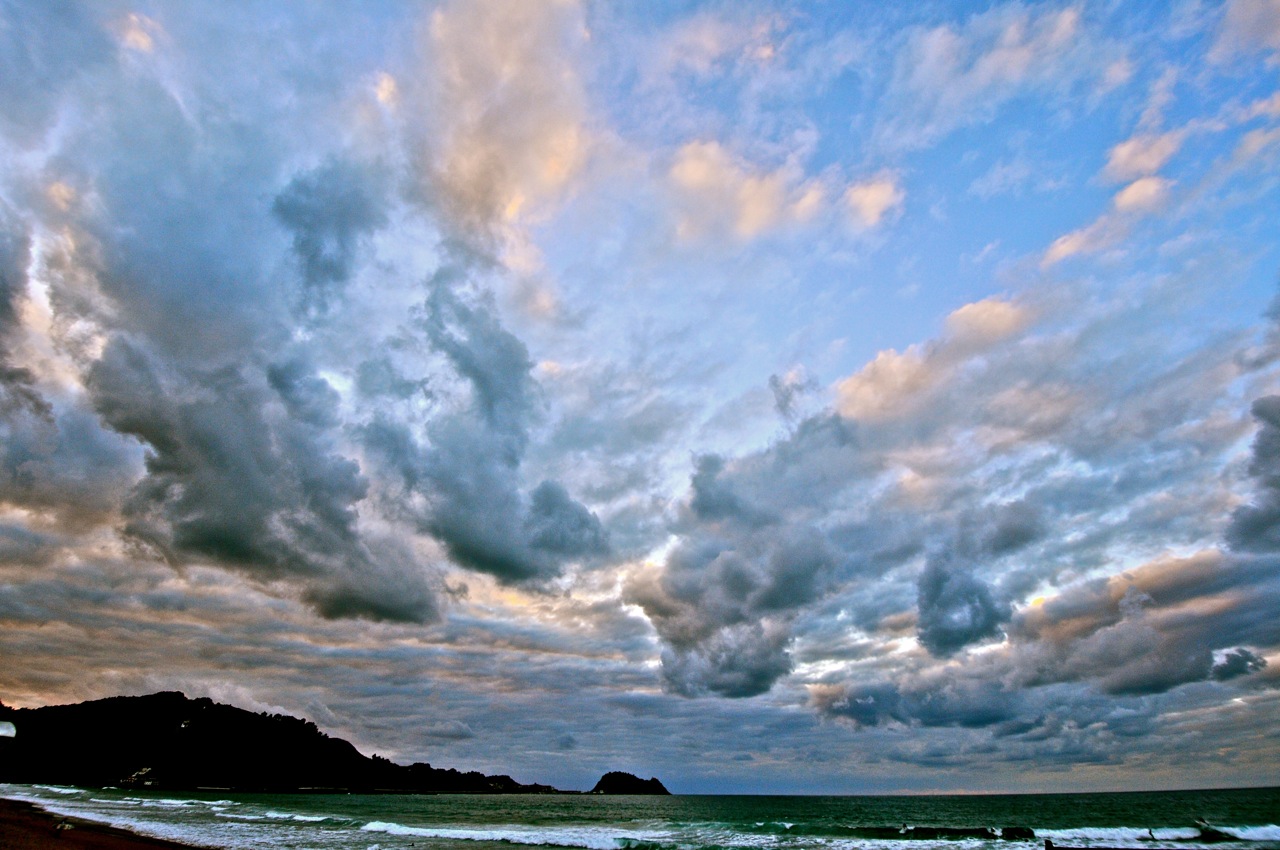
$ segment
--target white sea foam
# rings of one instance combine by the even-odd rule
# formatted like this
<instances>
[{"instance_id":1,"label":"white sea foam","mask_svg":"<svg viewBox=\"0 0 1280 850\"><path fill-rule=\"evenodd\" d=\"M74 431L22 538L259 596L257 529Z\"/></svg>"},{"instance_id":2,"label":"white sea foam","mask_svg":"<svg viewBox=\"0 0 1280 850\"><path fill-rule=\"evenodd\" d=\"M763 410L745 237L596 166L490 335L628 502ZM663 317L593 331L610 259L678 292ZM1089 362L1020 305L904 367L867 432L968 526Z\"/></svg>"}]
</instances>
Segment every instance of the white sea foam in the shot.
<instances>
[{"instance_id":1,"label":"white sea foam","mask_svg":"<svg viewBox=\"0 0 1280 850\"><path fill-rule=\"evenodd\" d=\"M415 827L387 821L371 821L360 828L367 832L380 832L392 835L465 841L499 842L528 845L580 848L587 850L617 850L643 843L660 842L671 837L665 833L619 835L616 830L607 828L553 828L509 825L487 828L443 827Z\"/></svg>"},{"instance_id":2,"label":"white sea foam","mask_svg":"<svg viewBox=\"0 0 1280 850\"><path fill-rule=\"evenodd\" d=\"M83 789L65 786L47 785L33 785L31 787L62 795L75 795L84 793Z\"/></svg>"},{"instance_id":3,"label":"white sea foam","mask_svg":"<svg viewBox=\"0 0 1280 850\"><path fill-rule=\"evenodd\" d=\"M331 819L326 815L307 815L270 810L264 813L265 818L284 820L291 820L297 822L306 822L310 823L323 821Z\"/></svg>"},{"instance_id":4,"label":"white sea foam","mask_svg":"<svg viewBox=\"0 0 1280 850\"><path fill-rule=\"evenodd\" d=\"M1226 828L1222 830L1239 838L1251 841L1280 841L1280 825L1270 824L1263 826L1258 826L1231 828Z\"/></svg>"},{"instance_id":5,"label":"white sea foam","mask_svg":"<svg viewBox=\"0 0 1280 850\"><path fill-rule=\"evenodd\" d=\"M1117 827L1111 828L1084 827L1069 829L1036 829L1037 838L1047 838L1057 843L1068 844L1079 843L1140 848L1150 843L1151 837L1146 827ZM1280 830L1273 826L1262 827L1243 827L1239 828L1217 827L1221 831L1239 838L1256 841L1280 840ZM1152 833L1157 841L1173 841L1186 842L1194 846L1201 833L1196 827L1175 828L1155 828Z\"/></svg>"}]
</instances>

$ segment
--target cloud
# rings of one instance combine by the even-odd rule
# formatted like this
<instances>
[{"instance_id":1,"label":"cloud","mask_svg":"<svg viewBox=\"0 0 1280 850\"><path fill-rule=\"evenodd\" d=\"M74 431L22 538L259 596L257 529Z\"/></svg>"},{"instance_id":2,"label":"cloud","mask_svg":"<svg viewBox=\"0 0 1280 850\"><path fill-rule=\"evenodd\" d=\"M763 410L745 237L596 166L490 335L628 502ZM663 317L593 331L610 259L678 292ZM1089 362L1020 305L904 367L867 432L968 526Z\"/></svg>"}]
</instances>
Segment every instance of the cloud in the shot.
<instances>
[{"instance_id":1,"label":"cloud","mask_svg":"<svg viewBox=\"0 0 1280 850\"><path fill-rule=\"evenodd\" d=\"M1226 532L1226 541L1235 551L1267 553L1280 551L1280 396L1267 396L1254 401L1252 411L1260 426L1252 447L1252 460L1248 471L1257 481L1257 495L1252 503L1236 508Z\"/></svg>"},{"instance_id":2,"label":"cloud","mask_svg":"<svg viewBox=\"0 0 1280 850\"><path fill-rule=\"evenodd\" d=\"M519 472L528 444L528 429L535 410L535 387L531 374L533 365L523 344L500 324L489 301L465 299L460 269L445 269L433 276L419 324L432 348L443 355L470 390L466 405L434 417L427 427L424 440L406 424L380 415L363 428L363 443L372 460L401 483L402 491L392 499L420 530L438 539L457 564L491 575L505 583L541 581L559 575L566 562L605 554L609 544L597 517L553 481L543 481L526 497Z\"/></svg>"},{"instance_id":3,"label":"cloud","mask_svg":"<svg viewBox=\"0 0 1280 850\"><path fill-rule=\"evenodd\" d=\"M1224 653L1219 657L1215 657L1215 663L1211 670L1211 677L1218 680L1227 680L1259 672L1267 666L1266 659L1244 648L1235 648Z\"/></svg>"},{"instance_id":4,"label":"cloud","mask_svg":"<svg viewBox=\"0 0 1280 850\"><path fill-rule=\"evenodd\" d=\"M1279 574L1269 562L1235 560L1211 551L1183 559L1162 559L1105 580L1085 582L1016 615L1009 632L1017 650L1014 660L1018 678L1028 685L1086 680L1109 694L1159 694L1185 684L1230 676L1240 666L1242 674L1256 668L1248 662L1251 652L1232 662L1228 657L1243 645L1272 646L1280 635L1263 612L1280 591ZM1229 649L1217 662L1213 653Z\"/></svg>"},{"instance_id":5,"label":"cloud","mask_svg":"<svg viewBox=\"0 0 1280 850\"><path fill-rule=\"evenodd\" d=\"M1114 208L1121 213L1150 213L1160 209L1166 205L1170 189L1173 185L1173 181L1157 177L1143 177L1131 183L1116 194L1113 200Z\"/></svg>"},{"instance_id":6,"label":"cloud","mask_svg":"<svg viewBox=\"0 0 1280 850\"><path fill-rule=\"evenodd\" d=\"M998 601L987 584L976 578L962 563L957 563L953 556L944 553L930 558L919 580L917 602L920 643L936 656L946 657L975 642L1002 635L1000 625L1012 616L1009 606Z\"/></svg>"},{"instance_id":7,"label":"cloud","mask_svg":"<svg viewBox=\"0 0 1280 850\"><path fill-rule=\"evenodd\" d=\"M626 598L642 607L667 645L662 657L664 681L672 691L689 696L713 693L731 697L751 696L768 691L774 682L791 670L789 621L798 610L818 597L838 561L826 537L814 529L769 527L768 521L729 492L712 490L721 468L717 459L702 459L695 481L696 494L689 504L691 526L684 542L668 556L660 575L649 574L631 584Z\"/></svg>"},{"instance_id":8,"label":"cloud","mask_svg":"<svg viewBox=\"0 0 1280 850\"><path fill-rule=\"evenodd\" d=\"M582 169L592 148L592 135L587 125L586 98L573 58L575 49L584 42L586 30L577 2L510 4L488 0L480 3L449 3L432 13L427 48L431 114L425 117L431 128L429 177L445 210L445 223L480 232L527 215L538 216L541 207L556 200Z\"/></svg>"},{"instance_id":9,"label":"cloud","mask_svg":"<svg viewBox=\"0 0 1280 850\"><path fill-rule=\"evenodd\" d=\"M383 196L383 176L372 169L347 161L334 159L308 173L296 175L274 201L272 210L292 233L294 250L301 266L306 291L314 310L327 307L329 289L346 283L351 274L358 240L386 223L386 202Z\"/></svg>"},{"instance_id":10,"label":"cloud","mask_svg":"<svg viewBox=\"0 0 1280 850\"><path fill-rule=\"evenodd\" d=\"M836 384L837 408L846 417L863 420L896 417L914 410L927 401L933 389L945 383L952 369L973 353L1000 343L1025 328L1030 319L1029 311L1013 302L996 297L962 306L948 316L946 322L946 335L936 343L924 346L912 346L902 352L888 350L879 352L873 360L856 373Z\"/></svg>"},{"instance_id":11,"label":"cloud","mask_svg":"<svg viewBox=\"0 0 1280 850\"><path fill-rule=\"evenodd\" d=\"M1035 176L1030 164L1025 158L1017 157L1010 161L1001 160L993 164L984 174L973 180L969 187L969 192L985 200L1001 195L1017 192Z\"/></svg>"},{"instance_id":12,"label":"cloud","mask_svg":"<svg viewBox=\"0 0 1280 850\"><path fill-rule=\"evenodd\" d=\"M1075 582L1088 571L1113 572L1120 550L1155 553L1211 539L1232 503L1217 463L1243 433L1239 422L1205 438L1196 462L1178 448L1186 434L1220 415L1231 421L1230 405L1220 393L1241 374L1226 348L1215 364L1199 346L1157 367L1169 340L1126 337L1125 350L1146 352L1137 359L1114 362L1116 336L1132 333L1128 310L1160 309L1152 302L1094 311L1063 291L1062 300L988 298L953 310L938 337L899 351L886 351L835 385L834 409L806 417L766 448L737 457L698 457L686 496L670 526L674 541L661 564L636 571L625 598L643 609L664 644L663 675L672 692L748 694L769 684L834 684L866 703L856 684L878 681L876 671L896 668L904 678L878 677L900 693L936 665L953 665L1009 690L1084 686L1097 695L1156 694L1211 679L1214 650L1244 647L1253 653L1276 642L1257 618L1270 591L1240 605L1200 568L1188 567L1182 589L1173 595L1154 581L1165 565L1126 577L1102 596ZM1094 611L1078 632L1059 632L1077 603ZM1122 388L1090 370L1099 361L1127 376ZM740 647L756 676L729 665L728 647ZM1202 609L1205 626L1225 618L1236 625L1219 631L1189 627ZM1246 579L1243 568L1230 567L1226 586ZM1020 711L1014 696L991 716ZM914 708L883 711L882 716L913 717ZM808 542L783 553L779 541Z\"/></svg>"},{"instance_id":13,"label":"cloud","mask_svg":"<svg viewBox=\"0 0 1280 850\"><path fill-rule=\"evenodd\" d=\"M1176 181L1156 176L1139 177L1117 192L1112 199L1112 211L1101 215L1088 225L1056 238L1042 256L1040 266L1045 269L1074 256L1099 252L1115 246L1128 236L1137 221L1146 216L1161 212L1168 206L1172 187Z\"/></svg>"},{"instance_id":14,"label":"cloud","mask_svg":"<svg viewBox=\"0 0 1280 850\"><path fill-rule=\"evenodd\" d=\"M4 701L31 704L178 687L307 716L384 754L437 759L569 786L625 764L704 790L813 790L815 764L829 790L1118 782L1138 763L1152 776L1267 778L1277 752L1258 731L1275 712L1278 593L1268 335L1232 313L1206 322L1202 293L1221 290L1222 263L1193 262L1196 205L1220 187L1172 173L1194 132L1198 155L1262 159L1276 149L1270 82L1209 66L1196 91L1242 91L1212 116L1163 134L1179 44L1105 34L1203 23L1199 17L1006 4L978 14L858 15L856 22L701 12L666 23L614 5L468 3L371 5L355 14L194 2L133 13L75 4L15 6L0 37L0 383L0 655ZM972 185L974 194L1015 190L1026 175L1016 152L1038 149L1066 176L1080 165L1053 153L1103 112L1098 98L1129 73L1161 80L1119 111L1143 115L1133 136L1099 152L1103 212L1059 247L1063 257L1159 229L1147 216L1182 202L1190 229L1141 275L1109 267L1061 286L1005 269L1007 291L959 299L936 315L884 307L894 278L929 264L864 252L866 239L902 218L909 200L964 216L965 184L993 162L979 125L998 119L1013 158ZM1237 307L1255 294L1257 252L1239 249L1267 216L1225 217ZM919 150L954 134L959 182L931 182ZM673 216L697 237L673 254L666 242ZM1057 211L1088 201L1067 181L1054 187ZM1251 421L1238 399L1263 394ZM769 777L732 759L748 751Z\"/></svg>"},{"instance_id":15,"label":"cloud","mask_svg":"<svg viewBox=\"0 0 1280 850\"><path fill-rule=\"evenodd\" d=\"M153 19L138 13L130 13L121 21L117 22L116 27L121 44L127 49L144 53L151 53L155 49L157 36L162 34L159 24Z\"/></svg>"},{"instance_id":16,"label":"cloud","mask_svg":"<svg viewBox=\"0 0 1280 850\"><path fill-rule=\"evenodd\" d=\"M34 532L22 526L10 525L0 525L0 564L33 564L40 565L48 562L59 548L56 538Z\"/></svg>"},{"instance_id":17,"label":"cloud","mask_svg":"<svg viewBox=\"0 0 1280 850\"><path fill-rule=\"evenodd\" d=\"M572 499L561 484L551 481L544 481L531 492L529 511L523 526L532 548L570 557L588 554L605 554L608 550L607 536L598 518L583 505Z\"/></svg>"},{"instance_id":18,"label":"cloud","mask_svg":"<svg viewBox=\"0 0 1280 850\"><path fill-rule=\"evenodd\" d=\"M1028 91L1055 91L1092 77L1103 78L1115 59L1109 50L1093 41L1077 8L1037 11L1010 4L973 16L959 26L949 24L912 30L896 56L887 94L891 108L876 130L882 148L924 147L960 127L988 121L1003 104Z\"/></svg>"},{"instance_id":19,"label":"cloud","mask_svg":"<svg viewBox=\"0 0 1280 850\"><path fill-rule=\"evenodd\" d=\"M823 204L824 189L816 180L805 181L796 168L786 166L770 172L749 165L734 157L716 141L686 143L677 151L667 176L675 192L679 221L676 229L682 238L691 239L731 235L740 240L750 240L787 224L808 221Z\"/></svg>"},{"instance_id":20,"label":"cloud","mask_svg":"<svg viewBox=\"0 0 1280 850\"><path fill-rule=\"evenodd\" d=\"M1252 103L1244 113L1245 121L1260 117L1280 118L1280 91L1268 97L1260 99Z\"/></svg>"},{"instance_id":21,"label":"cloud","mask_svg":"<svg viewBox=\"0 0 1280 850\"><path fill-rule=\"evenodd\" d=\"M770 390L774 397L774 406L779 415L788 420L792 420L797 414L797 404L804 394L816 389L816 383L800 369L793 369L782 375L771 375L768 382Z\"/></svg>"},{"instance_id":22,"label":"cloud","mask_svg":"<svg viewBox=\"0 0 1280 850\"><path fill-rule=\"evenodd\" d=\"M474 738L475 734L469 725L461 721L450 720L448 721L439 721L428 723L420 728L421 734L430 739L456 741Z\"/></svg>"},{"instance_id":23,"label":"cloud","mask_svg":"<svg viewBox=\"0 0 1280 850\"><path fill-rule=\"evenodd\" d=\"M12 414L23 411L36 416L48 418L53 410L35 385L36 376L28 369L13 363L9 352L12 337L18 328L20 304L27 294L27 268L30 262L30 236L27 229L7 206L0 202L0 414Z\"/></svg>"},{"instance_id":24,"label":"cloud","mask_svg":"<svg viewBox=\"0 0 1280 850\"><path fill-rule=\"evenodd\" d=\"M1026 309L1011 301L993 297L962 305L946 317L945 326L951 338L962 348L974 346L981 348L1005 339L1027 327L1031 317Z\"/></svg>"},{"instance_id":25,"label":"cloud","mask_svg":"<svg viewBox=\"0 0 1280 850\"><path fill-rule=\"evenodd\" d=\"M7 137L25 146L36 144L54 119L69 89L109 62L114 52L112 42L88 9L76 4L66 4L54 7L18 5L7 12L8 24L0 33L0 77L7 82L0 90L0 127Z\"/></svg>"},{"instance_id":26,"label":"cloud","mask_svg":"<svg viewBox=\"0 0 1280 850\"><path fill-rule=\"evenodd\" d=\"M236 98L235 81L203 62L208 43L174 35L169 22L123 20L120 45L91 68L104 100L101 109L71 114L56 139L48 203L23 220L4 216L4 319L24 295L27 266L38 268L51 313L46 341L73 392L50 400L42 419L10 419L3 457L7 497L29 509L51 504L72 524L115 523L140 557L160 557L176 567L213 564L303 600L322 616L432 622L440 617L438 543L460 563L514 580L557 575L565 560L600 555L608 544L597 518L555 482L524 482L519 473L536 404L527 351L493 316L437 288L417 309L392 262L379 270L392 281L376 289L360 277L388 222L405 215L392 169L404 166L396 152L358 156L332 131L333 111L313 108L346 95L346 71L340 62L317 73L278 110L260 97ZM437 33L456 39L432 57L443 66L439 95L457 105L433 166L441 229L484 245L482 219L497 227L515 195L549 197L565 186L578 160L559 170L560 130L541 136L545 114L581 115L574 85L558 89L565 66L545 63L576 18L562 6L510 20L500 8L444 9L432 19ZM372 434L398 435L416 481L439 492L371 485L363 467L379 457ZM526 119L487 125L475 102L514 90ZM549 75L503 77L502 56L475 54L477 38ZM211 93L243 104L242 118L226 122L202 108ZM186 49L183 77L165 62L138 64L136 52ZM426 427L440 443L436 453L421 451L422 417L437 398L440 412ZM478 177L464 159L471 153L513 160ZM13 370L6 387L34 391L42 376ZM464 277L487 262L463 247ZM299 157L295 136L329 140ZM517 524L490 542L491 527L505 517ZM470 181L496 175L489 197ZM39 254L31 261L29 226L39 234ZM420 89L409 89L402 104L421 103ZM278 63L265 62L262 74L282 73Z\"/></svg>"},{"instance_id":27,"label":"cloud","mask_svg":"<svg viewBox=\"0 0 1280 850\"><path fill-rule=\"evenodd\" d=\"M439 616L427 576L410 566L400 580L380 580L383 566L358 531L356 507L368 489L356 463L336 453L324 429L334 393L327 384L298 363L273 369L264 377L231 366L181 373L162 367L147 350L118 338L110 343L88 374L88 389L105 424L142 442L148 449L145 477L137 484L124 507L127 534L153 547L174 565L194 559L227 566L267 580L295 578L308 584L307 594L323 614L428 621Z\"/></svg>"},{"instance_id":28,"label":"cloud","mask_svg":"<svg viewBox=\"0 0 1280 850\"><path fill-rule=\"evenodd\" d=\"M844 200L855 223L860 227L871 228L878 226L886 217L900 210L905 200L906 194L894 177L882 177L876 179L851 185L844 194Z\"/></svg>"},{"instance_id":29,"label":"cloud","mask_svg":"<svg viewBox=\"0 0 1280 850\"><path fill-rule=\"evenodd\" d=\"M1264 129L1260 128L1247 132L1241 139L1233 153L1233 159L1236 164L1255 158L1263 152L1280 144L1280 128Z\"/></svg>"},{"instance_id":30,"label":"cloud","mask_svg":"<svg viewBox=\"0 0 1280 850\"><path fill-rule=\"evenodd\" d=\"M1124 231L1117 226L1117 220L1102 216L1089 225L1056 238L1042 256L1040 264L1041 268L1048 268L1073 256L1095 252L1115 243Z\"/></svg>"},{"instance_id":31,"label":"cloud","mask_svg":"<svg viewBox=\"0 0 1280 850\"><path fill-rule=\"evenodd\" d=\"M1130 181L1154 175L1179 151L1186 135L1184 131L1173 131L1162 134L1136 136L1118 144L1110 149L1103 173L1108 179L1119 182Z\"/></svg>"},{"instance_id":32,"label":"cloud","mask_svg":"<svg viewBox=\"0 0 1280 850\"><path fill-rule=\"evenodd\" d=\"M1216 40L1209 54L1211 60L1221 62L1239 54L1245 54L1262 50L1280 50L1280 3L1275 0L1230 0L1226 6L1226 10L1219 27Z\"/></svg>"},{"instance_id":33,"label":"cloud","mask_svg":"<svg viewBox=\"0 0 1280 850\"><path fill-rule=\"evenodd\" d=\"M858 727L874 727L889 724L916 726L983 728L1010 721L1025 711L1022 696L994 681L936 674L900 686L889 682L876 682L851 686L817 685L810 688L810 704L822 715L851 722Z\"/></svg>"},{"instance_id":34,"label":"cloud","mask_svg":"<svg viewBox=\"0 0 1280 850\"><path fill-rule=\"evenodd\" d=\"M856 374L841 381L837 389L841 413L856 419L876 418L892 415L913 398L925 393L937 380L931 371L924 352L915 347L901 353L891 350L882 351Z\"/></svg>"},{"instance_id":35,"label":"cloud","mask_svg":"<svg viewBox=\"0 0 1280 850\"><path fill-rule=\"evenodd\" d=\"M865 678L846 683L818 683L809 686L810 703L820 714L861 727L892 726L989 728L998 737L1012 737L1037 747L1037 759L1051 756L1041 745L1062 740L1066 727L1082 728L1100 721L1120 735L1150 734L1158 710L1149 696L1174 692L1191 695L1187 688L1231 681L1238 685L1267 667L1260 654L1239 644L1273 646L1278 634L1263 613L1280 589L1272 566L1238 564L1211 552L1186 559L1165 559L1105 580L1084 581L1018 611L1010 621L1007 640L993 651L943 664L901 665L893 678Z\"/></svg>"},{"instance_id":36,"label":"cloud","mask_svg":"<svg viewBox=\"0 0 1280 850\"><path fill-rule=\"evenodd\" d=\"M751 697L768 691L776 680L791 671L791 660L786 650L790 637L786 629L775 624L767 623L740 623L719 628L707 639L687 649L675 648L664 650L662 657L664 680L673 692L686 696L698 696L710 693L732 698Z\"/></svg>"},{"instance_id":37,"label":"cloud","mask_svg":"<svg viewBox=\"0 0 1280 850\"><path fill-rule=\"evenodd\" d=\"M731 20L719 15L703 12L681 21L665 37L655 70L669 73L674 70L684 71L701 76L711 75L724 65L745 59L757 62L766 62L775 56L770 37L774 34L768 18L752 23Z\"/></svg>"}]
</instances>

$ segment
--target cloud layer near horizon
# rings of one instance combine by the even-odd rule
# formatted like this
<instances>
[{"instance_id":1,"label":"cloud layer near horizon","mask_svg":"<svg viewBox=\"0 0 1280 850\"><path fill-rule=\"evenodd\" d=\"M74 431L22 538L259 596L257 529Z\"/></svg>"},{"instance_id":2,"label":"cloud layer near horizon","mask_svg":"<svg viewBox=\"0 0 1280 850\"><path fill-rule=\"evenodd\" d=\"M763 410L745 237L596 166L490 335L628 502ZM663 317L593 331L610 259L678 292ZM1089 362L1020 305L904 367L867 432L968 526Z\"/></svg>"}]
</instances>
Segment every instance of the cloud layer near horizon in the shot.
<instances>
[{"instance_id":1,"label":"cloud layer near horizon","mask_svg":"<svg viewBox=\"0 0 1280 850\"><path fill-rule=\"evenodd\" d=\"M387 4L362 9L13 3L0 41L0 648L0 699L27 705L167 687L305 715L371 749L572 786L604 768L657 773L679 790L845 790L1102 786L1142 772L1154 784L1277 781L1273 722L1280 668L1280 394L1274 284L1280 114L1272 2L1236 0L1211 8L1123 11L1087 4L825 17L788 6L631 12L562 2Z\"/></svg>"}]
</instances>

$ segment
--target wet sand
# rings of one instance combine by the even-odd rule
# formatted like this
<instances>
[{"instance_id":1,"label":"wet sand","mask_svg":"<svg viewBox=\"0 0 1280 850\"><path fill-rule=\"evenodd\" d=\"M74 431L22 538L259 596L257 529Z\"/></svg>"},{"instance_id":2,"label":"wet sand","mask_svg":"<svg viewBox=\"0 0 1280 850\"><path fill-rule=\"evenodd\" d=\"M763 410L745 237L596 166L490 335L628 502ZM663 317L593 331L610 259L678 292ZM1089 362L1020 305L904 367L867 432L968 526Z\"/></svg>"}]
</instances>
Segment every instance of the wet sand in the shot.
<instances>
[{"instance_id":1,"label":"wet sand","mask_svg":"<svg viewBox=\"0 0 1280 850\"><path fill-rule=\"evenodd\" d=\"M4 850L166 850L191 850L190 846L142 836L123 830L74 818L67 818L51 814L29 803L0 798L0 847Z\"/></svg>"}]
</instances>

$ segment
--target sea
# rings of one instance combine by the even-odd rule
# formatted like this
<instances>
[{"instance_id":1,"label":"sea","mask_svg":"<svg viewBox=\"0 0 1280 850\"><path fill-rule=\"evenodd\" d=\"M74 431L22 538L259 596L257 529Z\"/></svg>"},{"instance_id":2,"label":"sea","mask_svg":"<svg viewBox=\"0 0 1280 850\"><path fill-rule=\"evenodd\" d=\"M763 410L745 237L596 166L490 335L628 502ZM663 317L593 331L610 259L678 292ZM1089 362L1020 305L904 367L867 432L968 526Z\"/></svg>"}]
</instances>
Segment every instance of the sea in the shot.
<instances>
[{"instance_id":1,"label":"sea","mask_svg":"<svg viewBox=\"0 0 1280 850\"><path fill-rule=\"evenodd\" d=\"M56 814L105 823L144 834L212 848L319 850L421 850L518 850L522 848L567 848L571 850L1042 850L1046 838L1059 847L1214 848L1221 850L1280 850L1280 788L1127 793L918 796L765 796L421 795L161 793L39 785L0 785L0 796L33 802ZM1221 834L1201 833L1196 819L1206 821ZM987 827L993 834L972 833Z\"/></svg>"}]
</instances>

